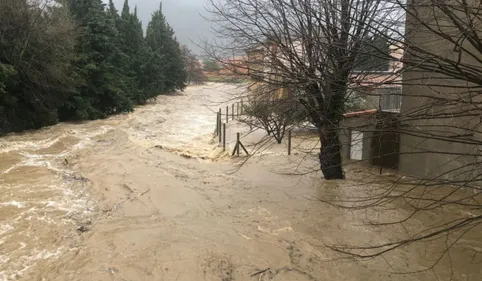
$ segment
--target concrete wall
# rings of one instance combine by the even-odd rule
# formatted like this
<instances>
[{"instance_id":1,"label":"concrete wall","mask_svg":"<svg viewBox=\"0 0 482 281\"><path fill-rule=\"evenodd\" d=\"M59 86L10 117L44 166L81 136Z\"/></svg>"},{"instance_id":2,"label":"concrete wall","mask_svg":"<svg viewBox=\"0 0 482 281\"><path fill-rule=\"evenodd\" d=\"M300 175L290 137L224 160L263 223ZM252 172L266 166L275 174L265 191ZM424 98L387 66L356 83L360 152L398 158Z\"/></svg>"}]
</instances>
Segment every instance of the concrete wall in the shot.
<instances>
[{"instance_id":1,"label":"concrete wall","mask_svg":"<svg viewBox=\"0 0 482 281\"><path fill-rule=\"evenodd\" d=\"M342 147L342 155L343 163L347 164L360 161L350 159L351 144L351 132L354 130L363 132L362 151L362 162L369 163L371 155L371 143L375 129L376 121L374 113L369 115L364 115L353 117L344 118L342 122L341 121L339 136Z\"/></svg>"},{"instance_id":2,"label":"concrete wall","mask_svg":"<svg viewBox=\"0 0 482 281\"><path fill-rule=\"evenodd\" d=\"M480 161L480 150L477 145L469 143L482 140L482 135L472 130L480 131L481 118L477 114L478 109L469 104L463 104L459 102L451 104L447 101L458 99L465 96L472 101L481 100L482 96L477 92L470 93L469 88L474 85L463 80L441 75L426 69L413 68L403 74L404 84L402 94L400 149L400 164L399 169L402 173L420 178L437 179L445 179L465 181L472 178L479 173L479 167L473 163ZM464 44L466 51L454 48L454 44L444 39L425 28L412 17L408 16L406 26L408 42L443 58L456 61L460 59L460 63L482 69L482 64L466 53L471 51L482 60L481 51L476 51L468 43ZM439 13L434 13L432 7L424 7L416 6L417 14L426 22L435 24L436 16L439 24L444 25L442 29L445 34L453 34L454 39L461 34ZM415 58L414 54L407 53L405 59L410 60ZM421 4L427 1L414 0L410 3ZM478 111L482 117L482 110Z\"/></svg>"},{"instance_id":3,"label":"concrete wall","mask_svg":"<svg viewBox=\"0 0 482 281\"><path fill-rule=\"evenodd\" d=\"M274 66L268 56L273 55L274 49L273 51L274 45L271 50L264 49L263 47L256 49L247 50L247 67L251 80L248 86L248 100L253 101L279 99L283 99L289 97L289 89L282 87L283 83L283 77L276 72Z\"/></svg>"},{"instance_id":4,"label":"concrete wall","mask_svg":"<svg viewBox=\"0 0 482 281\"><path fill-rule=\"evenodd\" d=\"M399 135L396 128L398 127L398 113L377 112L375 113L364 114L357 116L349 117L345 117L341 123L340 130L340 139L342 146L342 156L344 164L348 164L361 161L351 159L350 155L351 149L351 134L353 130L363 132L362 149L362 158L361 162L372 165L381 166L388 169L398 169L399 163Z\"/></svg>"},{"instance_id":5,"label":"concrete wall","mask_svg":"<svg viewBox=\"0 0 482 281\"><path fill-rule=\"evenodd\" d=\"M399 166L400 152L400 136L398 129L400 124L399 115L397 112L378 112L376 116L376 128L371 143L371 147L370 164L377 166L381 166L387 169L398 170Z\"/></svg>"}]
</instances>

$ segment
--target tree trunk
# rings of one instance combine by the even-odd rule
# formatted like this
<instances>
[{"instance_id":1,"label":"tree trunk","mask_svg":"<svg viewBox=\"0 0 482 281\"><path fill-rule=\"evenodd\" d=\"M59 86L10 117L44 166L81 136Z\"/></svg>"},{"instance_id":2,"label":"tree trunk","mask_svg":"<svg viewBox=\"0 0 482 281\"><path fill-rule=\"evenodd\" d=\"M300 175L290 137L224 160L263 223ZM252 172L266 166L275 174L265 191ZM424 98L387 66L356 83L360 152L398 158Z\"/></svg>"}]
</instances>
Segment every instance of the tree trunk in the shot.
<instances>
[{"instance_id":1,"label":"tree trunk","mask_svg":"<svg viewBox=\"0 0 482 281\"><path fill-rule=\"evenodd\" d=\"M341 119L344 105L344 88L338 89L340 84L335 84L326 88L333 89L328 102L317 84L311 84L305 89L309 97L316 97L316 103L300 99L300 103L304 105L310 115L312 122L318 129L321 146L319 157L321 170L326 180L345 179L342 163L341 154L341 145L338 134L338 125Z\"/></svg>"},{"instance_id":2,"label":"tree trunk","mask_svg":"<svg viewBox=\"0 0 482 281\"><path fill-rule=\"evenodd\" d=\"M342 167L341 150L341 145L338 134L338 130L332 127L330 128L324 128L320 133L320 137L321 147L319 157L321 170L326 180L345 179L344 171Z\"/></svg>"}]
</instances>

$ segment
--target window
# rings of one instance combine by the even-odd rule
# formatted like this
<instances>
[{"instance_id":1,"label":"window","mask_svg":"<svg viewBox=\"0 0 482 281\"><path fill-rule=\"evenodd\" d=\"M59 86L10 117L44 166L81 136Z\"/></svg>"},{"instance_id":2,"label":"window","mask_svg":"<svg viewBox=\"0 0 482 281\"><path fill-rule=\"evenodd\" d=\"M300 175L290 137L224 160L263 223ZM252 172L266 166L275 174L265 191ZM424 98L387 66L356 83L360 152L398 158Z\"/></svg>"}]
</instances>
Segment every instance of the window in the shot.
<instances>
[{"instance_id":1,"label":"window","mask_svg":"<svg viewBox=\"0 0 482 281\"><path fill-rule=\"evenodd\" d=\"M390 112L400 112L401 106L402 101L401 90L400 88L381 88L376 90L379 92L380 100L380 109L381 111Z\"/></svg>"}]
</instances>

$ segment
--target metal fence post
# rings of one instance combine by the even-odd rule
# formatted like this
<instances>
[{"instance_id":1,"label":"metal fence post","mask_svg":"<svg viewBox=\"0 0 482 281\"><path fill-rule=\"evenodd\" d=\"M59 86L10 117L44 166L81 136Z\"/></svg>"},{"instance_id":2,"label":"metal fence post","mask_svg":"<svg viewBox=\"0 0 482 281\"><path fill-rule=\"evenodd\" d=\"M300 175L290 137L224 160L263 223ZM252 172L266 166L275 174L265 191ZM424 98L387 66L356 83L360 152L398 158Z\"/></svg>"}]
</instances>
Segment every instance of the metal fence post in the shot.
<instances>
[{"instance_id":1,"label":"metal fence post","mask_svg":"<svg viewBox=\"0 0 482 281\"><path fill-rule=\"evenodd\" d=\"M226 106L226 123L228 123L229 115L229 106Z\"/></svg>"},{"instance_id":2,"label":"metal fence post","mask_svg":"<svg viewBox=\"0 0 482 281\"><path fill-rule=\"evenodd\" d=\"M225 151L226 147L226 123L223 123L223 151Z\"/></svg>"},{"instance_id":3,"label":"metal fence post","mask_svg":"<svg viewBox=\"0 0 482 281\"><path fill-rule=\"evenodd\" d=\"M232 113L232 119L234 120L235 115L234 110L234 104L232 104L232 110L231 115Z\"/></svg>"},{"instance_id":4,"label":"metal fence post","mask_svg":"<svg viewBox=\"0 0 482 281\"><path fill-rule=\"evenodd\" d=\"M240 154L240 148L239 150L240 142L240 134L238 131L237 136L236 148L237 156L241 155Z\"/></svg>"},{"instance_id":5,"label":"metal fence post","mask_svg":"<svg viewBox=\"0 0 482 281\"><path fill-rule=\"evenodd\" d=\"M216 113L216 122L215 131L215 135L217 136L219 132L219 115L220 114Z\"/></svg>"},{"instance_id":6,"label":"metal fence post","mask_svg":"<svg viewBox=\"0 0 482 281\"><path fill-rule=\"evenodd\" d=\"M288 155L291 155L291 130L289 130L288 133Z\"/></svg>"},{"instance_id":7,"label":"metal fence post","mask_svg":"<svg viewBox=\"0 0 482 281\"><path fill-rule=\"evenodd\" d=\"M218 120L219 124L219 135L221 135L222 125L222 113L219 113L219 122Z\"/></svg>"},{"instance_id":8,"label":"metal fence post","mask_svg":"<svg viewBox=\"0 0 482 281\"><path fill-rule=\"evenodd\" d=\"M221 143L222 139L222 133L221 131L222 127L221 129L222 125L221 127L222 119L221 121L222 117L221 109L220 107L218 114L218 135L219 143Z\"/></svg>"},{"instance_id":9,"label":"metal fence post","mask_svg":"<svg viewBox=\"0 0 482 281\"><path fill-rule=\"evenodd\" d=\"M221 131L222 117L222 112L221 108L219 108L218 115L218 134L219 136L221 135ZM219 142L221 142L221 139L219 138Z\"/></svg>"},{"instance_id":10,"label":"metal fence post","mask_svg":"<svg viewBox=\"0 0 482 281\"><path fill-rule=\"evenodd\" d=\"M238 101L237 104L237 117L239 117L239 112L240 114L239 109L239 105L240 105Z\"/></svg>"},{"instance_id":11,"label":"metal fence post","mask_svg":"<svg viewBox=\"0 0 482 281\"><path fill-rule=\"evenodd\" d=\"M243 114L243 100L241 100L241 114Z\"/></svg>"}]
</instances>

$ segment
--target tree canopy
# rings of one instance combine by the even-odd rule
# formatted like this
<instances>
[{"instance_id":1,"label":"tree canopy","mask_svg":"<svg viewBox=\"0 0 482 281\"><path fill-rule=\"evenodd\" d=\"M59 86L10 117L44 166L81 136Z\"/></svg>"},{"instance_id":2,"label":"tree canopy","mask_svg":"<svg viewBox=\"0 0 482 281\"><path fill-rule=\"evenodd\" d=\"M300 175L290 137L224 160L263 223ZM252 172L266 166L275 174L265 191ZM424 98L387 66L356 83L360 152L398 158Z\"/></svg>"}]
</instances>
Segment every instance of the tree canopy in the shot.
<instances>
[{"instance_id":1,"label":"tree canopy","mask_svg":"<svg viewBox=\"0 0 482 281\"><path fill-rule=\"evenodd\" d=\"M184 89L187 81L187 73L181 49L172 29L167 22L160 9L154 13L145 36L135 7L132 13L127 0L119 14L112 0L105 4L100 0L56 0L55 6L49 1L6 0L0 2L0 134L54 124L59 121L104 118L111 114L123 113L132 111L135 105L144 103L160 94Z\"/></svg>"},{"instance_id":2,"label":"tree canopy","mask_svg":"<svg viewBox=\"0 0 482 281\"><path fill-rule=\"evenodd\" d=\"M50 6L42 2L32 6L27 0L6 0L0 2L0 133L31 128L35 128L56 123L58 119L56 111L74 90L78 81L72 67L71 63L75 58L75 37L77 30L64 5Z\"/></svg>"},{"instance_id":3,"label":"tree canopy","mask_svg":"<svg viewBox=\"0 0 482 281\"><path fill-rule=\"evenodd\" d=\"M248 65L247 73L261 84L269 85L263 95L273 95L272 89L289 88L299 89L294 94L306 110L310 120L318 129L320 141L320 168L325 179L344 179L339 134L339 125L343 118L350 95L352 86L350 82L353 72L360 72L359 77L374 71L388 67L388 60L373 60L373 55L383 58L388 56L379 50L386 45L378 46L377 34L384 34L390 24L393 3L373 0L362 1L356 0L318 0L296 1L260 0L245 1L241 0L222 1L208 0L210 6L209 10L216 34L226 40L214 42L204 50L220 62L226 57L247 52L252 59Z\"/></svg>"}]
</instances>

